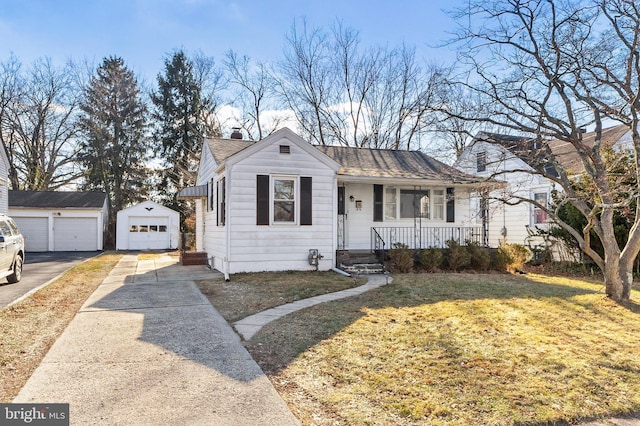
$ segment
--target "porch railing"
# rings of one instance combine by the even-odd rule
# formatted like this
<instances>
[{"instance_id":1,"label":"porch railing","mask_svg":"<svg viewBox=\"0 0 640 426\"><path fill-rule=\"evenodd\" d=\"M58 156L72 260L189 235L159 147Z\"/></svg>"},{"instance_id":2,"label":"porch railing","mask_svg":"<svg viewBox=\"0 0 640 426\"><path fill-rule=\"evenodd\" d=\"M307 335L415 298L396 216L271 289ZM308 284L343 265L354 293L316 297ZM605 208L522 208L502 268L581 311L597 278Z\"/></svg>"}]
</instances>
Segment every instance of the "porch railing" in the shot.
<instances>
[{"instance_id":1,"label":"porch railing","mask_svg":"<svg viewBox=\"0 0 640 426\"><path fill-rule=\"evenodd\" d=\"M446 247L446 242L450 240L454 240L459 244L464 246L468 240L483 246L484 242L482 227L423 227L419 228L411 227L372 227L372 250L376 251L376 246L378 239L384 242L384 249L392 249L398 243L404 244L412 249L437 248L442 248Z\"/></svg>"},{"instance_id":2,"label":"porch railing","mask_svg":"<svg viewBox=\"0 0 640 426\"><path fill-rule=\"evenodd\" d=\"M384 240L377 231L376 228L371 228L372 251L377 257L380 262L384 265L385 255L385 248L386 244Z\"/></svg>"}]
</instances>

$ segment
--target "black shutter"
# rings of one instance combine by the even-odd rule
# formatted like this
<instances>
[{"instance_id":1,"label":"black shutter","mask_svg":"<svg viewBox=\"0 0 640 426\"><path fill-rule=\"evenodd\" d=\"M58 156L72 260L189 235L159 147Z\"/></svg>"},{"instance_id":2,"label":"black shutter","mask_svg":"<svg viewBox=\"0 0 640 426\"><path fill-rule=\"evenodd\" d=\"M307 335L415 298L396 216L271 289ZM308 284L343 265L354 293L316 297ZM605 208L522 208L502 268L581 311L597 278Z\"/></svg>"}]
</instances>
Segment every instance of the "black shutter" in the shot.
<instances>
[{"instance_id":1,"label":"black shutter","mask_svg":"<svg viewBox=\"0 0 640 426\"><path fill-rule=\"evenodd\" d=\"M450 187L446 189L446 222L455 222L455 201L454 188Z\"/></svg>"},{"instance_id":2,"label":"black shutter","mask_svg":"<svg viewBox=\"0 0 640 426\"><path fill-rule=\"evenodd\" d=\"M344 215L345 213L345 201L345 188L344 186L340 186L339 188L338 186L338 215Z\"/></svg>"},{"instance_id":3,"label":"black shutter","mask_svg":"<svg viewBox=\"0 0 640 426\"><path fill-rule=\"evenodd\" d=\"M257 197L256 218L257 216L256 225L269 225L269 184L270 180L269 175L257 175Z\"/></svg>"},{"instance_id":4,"label":"black shutter","mask_svg":"<svg viewBox=\"0 0 640 426\"><path fill-rule=\"evenodd\" d=\"M312 225L312 177L300 177L300 225Z\"/></svg>"},{"instance_id":5,"label":"black shutter","mask_svg":"<svg viewBox=\"0 0 640 426\"><path fill-rule=\"evenodd\" d=\"M374 189L374 206L373 210L374 210L373 214L374 218L373 217L374 222L383 222L383 185L373 185Z\"/></svg>"}]
</instances>

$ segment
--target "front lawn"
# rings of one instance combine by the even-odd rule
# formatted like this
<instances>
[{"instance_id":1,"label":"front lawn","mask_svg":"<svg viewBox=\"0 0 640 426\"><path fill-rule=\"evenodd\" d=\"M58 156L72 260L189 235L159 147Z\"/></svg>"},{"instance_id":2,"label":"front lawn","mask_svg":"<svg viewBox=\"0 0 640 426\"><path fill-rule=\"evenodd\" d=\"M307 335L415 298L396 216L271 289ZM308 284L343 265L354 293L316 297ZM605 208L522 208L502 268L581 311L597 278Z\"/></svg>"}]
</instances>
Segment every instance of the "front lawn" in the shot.
<instances>
[{"instance_id":1,"label":"front lawn","mask_svg":"<svg viewBox=\"0 0 640 426\"><path fill-rule=\"evenodd\" d=\"M286 316L265 326L246 346L304 425L411 424L537 424L562 421L575 421L640 412L640 308L638 304L618 305L604 297L601 285L565 278L551 278L540 275L519 276L495 274L396 274L392 284L358 296L316 306ZM634 291L633 298L639 300L640 294Z\"/></svg>"}]
</instances>

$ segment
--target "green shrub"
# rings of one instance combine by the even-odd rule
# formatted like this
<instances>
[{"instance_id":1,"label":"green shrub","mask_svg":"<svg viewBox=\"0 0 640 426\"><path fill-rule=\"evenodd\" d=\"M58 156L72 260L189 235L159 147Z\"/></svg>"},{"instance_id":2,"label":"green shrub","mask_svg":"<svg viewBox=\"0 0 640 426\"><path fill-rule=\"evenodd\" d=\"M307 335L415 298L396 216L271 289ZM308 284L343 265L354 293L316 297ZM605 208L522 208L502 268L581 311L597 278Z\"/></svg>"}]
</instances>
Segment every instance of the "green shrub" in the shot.
<instances>
[{"instance_id":1,"label":"green shrub","mask_svg":"<svg viewBox=\"0 0 640 426\"><path fill-rule=\"evenodd\" d=\"M496 258L496 269L511 272L515 272L521 269L524 264L531 260L532 254L530 250L526 246L519 244L501 243L497 251Z\"/></svg>"},{"instance_id":2,"label":"green shrub","mask_svg":"<svg viewBox=\"0 0 640 426\"><path fill-rule=\"evenodd\" d=\"M491 262L490 254L486 248L480 246L477 242L467 241L466 244L466 249L469 255L469 264L470 268L479 271L486 271L489 269Z\"/></svg>"},{"instance_id":3,"label":"green shrub","mask_svg":"<svg viewBox=\"0 0 640 426\"><path fill-rule=\"evenodd\" d=\"M468 265L470 260L470 256L465 247L460 246L455 240L450 240L446 242L448 248L446 250L446 261L449 269L454 271L458 271Z\"/></svg>"},{"instance_id":4,"label":"green shrub","mask_svg":"<svg viewBox=\"0 0 640 426\"><path fill-rule=\"evenodd\" d=\"M393 244L394 249L389 250L389 258L391 259L394 270L401 273L407 273L412 271L414 264L414 254L413 250L410 250L406 244L398 243Z\"/></svg>"},{"instance_id":5,"label":"green shrub","mask_svg":"<svg viewBox=\"0 0 640 426\"><path fill-rule=\"evenodd\" d=\"M428 248L420 251L418 257L419 262L421 266L425 271L430 272L435 272L441 266L443 258L443 253L441 249L433 248Z\"/></svg>"}]
</instances>

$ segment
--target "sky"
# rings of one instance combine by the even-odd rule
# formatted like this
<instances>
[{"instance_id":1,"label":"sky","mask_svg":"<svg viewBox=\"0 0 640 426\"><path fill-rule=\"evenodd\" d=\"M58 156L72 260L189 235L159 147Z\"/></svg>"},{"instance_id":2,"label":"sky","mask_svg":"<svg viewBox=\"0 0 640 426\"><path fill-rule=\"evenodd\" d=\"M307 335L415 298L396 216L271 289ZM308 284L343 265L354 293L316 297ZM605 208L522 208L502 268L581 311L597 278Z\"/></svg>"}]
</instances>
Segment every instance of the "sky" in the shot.
<instances>
[{"instance_id":1,"label":"sky","mask_svg":"<svg viewBox=\"0 0 640 426\"><path fill-rule=\"evenodd\" d=\"M187 53L199 51L221 64L226 51L231 50L257 61L273 62L281 57L286 37L294 22L306 19L310 26L327 28L337 20L359 31L363 45L377 45L396 47L403 43L416 48L418 57L437 62L451 61L454 56L448 48L433 48L448 38L456 23L443 11L466 4L466 0L360 0L137 0L0 0L0 61L5 61L12 53L26 65L44 56L61 65L68 59L86 60L99 66L103 58L113 55L122 57L127 65L142 81L153 82L164 66L164 60L177 49L184 49Z\"/></svg>"}]
</instances>

